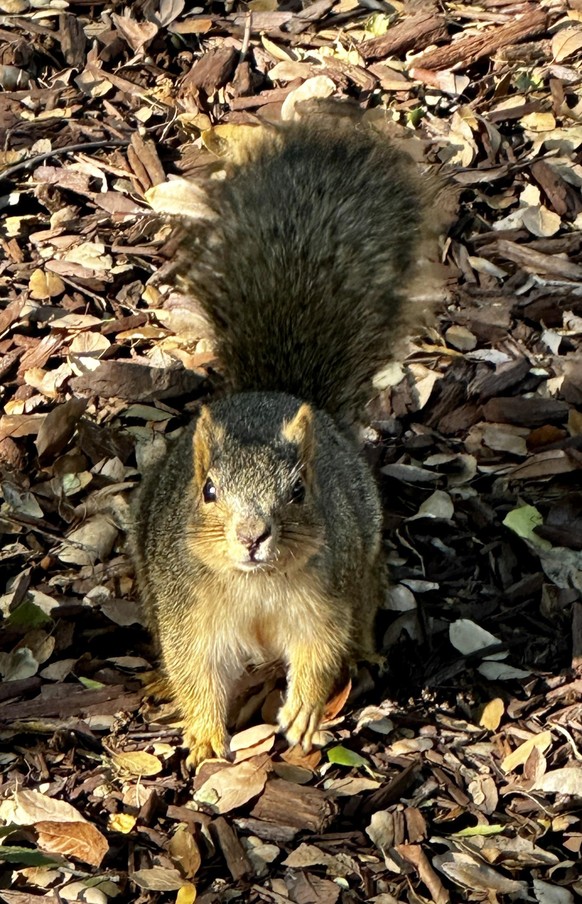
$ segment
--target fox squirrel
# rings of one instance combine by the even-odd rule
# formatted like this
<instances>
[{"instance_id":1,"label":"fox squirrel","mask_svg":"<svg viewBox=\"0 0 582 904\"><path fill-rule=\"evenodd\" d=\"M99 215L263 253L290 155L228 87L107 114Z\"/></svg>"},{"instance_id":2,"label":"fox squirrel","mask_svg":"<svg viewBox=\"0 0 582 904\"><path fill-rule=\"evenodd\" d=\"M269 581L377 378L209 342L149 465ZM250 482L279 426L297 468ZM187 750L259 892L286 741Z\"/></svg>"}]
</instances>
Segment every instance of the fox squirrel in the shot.
<instances>
[{"instance_id":1,"label":"fox squirrel","mask_svg":"<svg viewBox=\"0 0 582 904\"><path fill-rule=\"evenodd\" d=\"M234 681L248 663L280 658L287 665L288 689L277 720L289 743L309 749L333 685L346 664L374 655L373 625L386 583L381 544L381 507L375 481L360 454L351 425L367 399L373 375L388 359L402 315L402 287L413 264L430 192L407 156L368 129L317 120L286 123L252 143L246 156L232 165L225 180L209 180L205 188L208 215L193 225L184 248L183 281L211 323L228 390L224 397L202 406L195 423L181 435L162 463L145 475L135 506L131 541L139 590L149 626L159 644L168 685L183 714L189 766L227 751L226 717Z\"/></svg>"}]
</instances>

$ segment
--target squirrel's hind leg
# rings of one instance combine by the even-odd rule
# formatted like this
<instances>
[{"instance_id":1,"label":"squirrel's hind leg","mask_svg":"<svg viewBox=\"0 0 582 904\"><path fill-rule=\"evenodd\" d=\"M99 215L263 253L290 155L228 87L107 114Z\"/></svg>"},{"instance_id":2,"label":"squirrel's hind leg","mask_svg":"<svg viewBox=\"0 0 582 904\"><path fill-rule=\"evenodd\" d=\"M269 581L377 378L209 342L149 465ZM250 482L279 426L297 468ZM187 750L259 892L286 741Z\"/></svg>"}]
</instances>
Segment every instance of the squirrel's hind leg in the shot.
<instances>
[{"instance_id":1,"label":"squirrel's hind leg","mask_svg":"<svg viewBox=\"0 0 582 904\"><path fill-rule=\"evenodd\" d=\"M376 630L376 621L378 610L384 602L388 585L387 569L383 557L379 556L377 560L371 567L366 580L360 583L361 590L359 597L354 603L354 611L356 615L353 621L357 627L357 633L354 638L353 661L361 660L378 665L382 670L386 668L386 658L378 650L378 640Z\"/></svg>"}]
</instances>

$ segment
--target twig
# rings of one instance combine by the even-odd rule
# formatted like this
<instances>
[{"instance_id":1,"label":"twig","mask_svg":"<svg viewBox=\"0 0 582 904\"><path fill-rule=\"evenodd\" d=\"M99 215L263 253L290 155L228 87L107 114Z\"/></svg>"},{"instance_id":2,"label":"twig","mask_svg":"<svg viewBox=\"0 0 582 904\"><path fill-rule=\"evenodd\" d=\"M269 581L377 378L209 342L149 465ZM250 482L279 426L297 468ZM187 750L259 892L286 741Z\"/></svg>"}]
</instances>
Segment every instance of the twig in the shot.
<instances>
[{"instance_id":1,"label":"twig","mask_svg":"<svg viewBox=\"0 0 582 904\"><path fill-rule=\"evenodd\" d=\"M248 11L245 23L244 35L240 52L239 65L243 62L247 54L250 42L252 26L252 11Z\"/></svg>"},{"instance_id":2,"label":"twig","mask_svg":"<svg viewBox=\"0 0 582 904\"><path fill-rule=\"evenodd\" d=\"M19 172L28 170L45 160L55 156L78 151L90 150L105 147L116 147L129 145L129 140L115 139L117 140L104 140L80 144L69 145L54 149L48 152L36 155L9 168L0 173L0 181L8 179Z\"/></svg>"}]
</instances>

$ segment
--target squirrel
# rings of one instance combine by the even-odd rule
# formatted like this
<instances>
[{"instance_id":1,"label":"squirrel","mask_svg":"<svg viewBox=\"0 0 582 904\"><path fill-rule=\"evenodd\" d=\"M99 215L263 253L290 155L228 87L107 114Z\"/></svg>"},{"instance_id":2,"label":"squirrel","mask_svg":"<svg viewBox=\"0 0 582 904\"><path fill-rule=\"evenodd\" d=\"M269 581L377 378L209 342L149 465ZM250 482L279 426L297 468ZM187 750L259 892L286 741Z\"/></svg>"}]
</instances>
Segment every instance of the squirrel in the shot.
<instances>
[{"instance_id":1,"label":"squirrel","mask_svg":"<svg viewBox=\"0 0 582 904\"><path fill-rule=\"evenodd\" d=\"M135 503L130 541L146 622L158 643L167 684L182 712L189 767L228 752L227 714L234 683L247 664L276 659L286 664L287 690L277 721L289 744L309 750L330 693L342 671L357 660L375 657L374 620L388 583L382 548L382 513L377 485L359 450L354 424L368 398L373 375L388 361L406 313L404 287L413 268L428 205L435 196L408 156L370 128L319 117L262 130L222 179L210 179L204 189L206 213L189 228L183 251L182 282L209 319L227 388L224 396L202 406L194 424L183 432L165 458L145 475Z\"/></svg>"}]
</instances>

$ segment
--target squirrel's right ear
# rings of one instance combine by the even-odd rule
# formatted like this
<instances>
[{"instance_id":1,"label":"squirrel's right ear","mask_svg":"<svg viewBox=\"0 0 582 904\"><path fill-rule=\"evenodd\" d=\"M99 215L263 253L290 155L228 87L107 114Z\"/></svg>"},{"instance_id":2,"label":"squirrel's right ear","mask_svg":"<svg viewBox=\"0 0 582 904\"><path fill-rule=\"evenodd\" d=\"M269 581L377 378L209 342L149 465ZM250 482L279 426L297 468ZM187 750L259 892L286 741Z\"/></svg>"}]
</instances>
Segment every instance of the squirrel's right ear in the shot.
<instances>
[{"instance_id":1,"label":"squirrel's right ear","mask_svg":"<svg viewBox=\"0 0 582 904\"><path fill-rule=\"evenodd\" d=\"M196 425L193 439L194 467L195 479L198 486L202 486L207 476L211 463L213 449L223 433L222 427L214 420L210 407L204 405L201 409Z\"/></svg>"}]
</instances>

